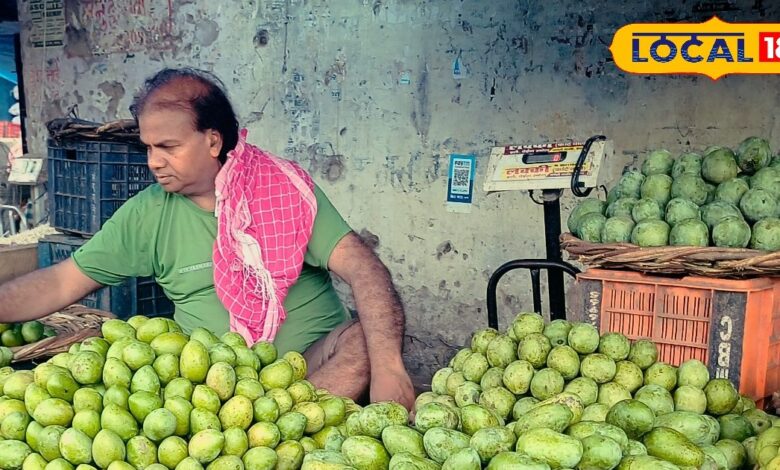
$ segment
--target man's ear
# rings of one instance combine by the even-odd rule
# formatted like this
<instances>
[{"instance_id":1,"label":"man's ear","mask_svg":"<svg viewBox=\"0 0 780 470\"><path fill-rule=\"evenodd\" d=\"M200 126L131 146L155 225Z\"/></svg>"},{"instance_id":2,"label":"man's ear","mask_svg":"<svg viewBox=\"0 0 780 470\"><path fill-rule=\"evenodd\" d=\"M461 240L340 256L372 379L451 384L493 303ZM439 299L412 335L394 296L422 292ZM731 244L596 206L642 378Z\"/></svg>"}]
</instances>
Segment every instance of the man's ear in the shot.
<instances>
[{"instance_id":1,"label":"man's ear","mask_svg":"<svg viewBox=\"0 0 780 470\"><path fill-rule=\"evenodd\" d=\"M220 132L211 128L208 135L210 151L210 155L214 158L218 158L221 152L223 144L223 140Z\"/></svg>"}]
</instances>

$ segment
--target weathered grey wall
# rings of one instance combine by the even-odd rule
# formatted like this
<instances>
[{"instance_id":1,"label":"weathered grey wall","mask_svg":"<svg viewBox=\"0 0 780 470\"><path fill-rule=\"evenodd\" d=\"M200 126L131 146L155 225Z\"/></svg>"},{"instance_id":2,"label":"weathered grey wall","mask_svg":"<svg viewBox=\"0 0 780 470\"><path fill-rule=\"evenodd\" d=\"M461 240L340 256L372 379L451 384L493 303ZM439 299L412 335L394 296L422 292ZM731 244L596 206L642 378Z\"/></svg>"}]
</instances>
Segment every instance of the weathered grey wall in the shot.
<instances>
[{"instance_id":1,"label":"weathered grey wall","mask_svg":"<svg viewBox=\"0 0 780 470\"><path fill-rule=\"evenodd\" d=\"M32 48L26 33L24 59L31 150L44 152L45 120L62 115L76 103L82 117L99 121L124 117L133 91L145 77L163 66L189 65L213 70L225 80L252 141L308 167L356 231L375 235L377 251L392 271L408 312L408 361L412 373L424 376L447 359L452 347L463 344L474 327L485 324L485 288L489 274L504 261L518 257L543 257L542 210L521 193L485 195L480 189L491 144L530 143L604 133L613 139L618 153L633 155L658 146L680 151L715 144L733 145L749 134L761 134L780 144L775 110L780 98L778 77L728 77L716 82L700 77L627 77L612 65L607 47L616 28L635 21L700 21L716 14L726 20L778 21L780 8L761 1L630 1L619 2L543 0L267 0L263 1L149 0L66 0L67 33L64 47ZM472 153L478 155L478 185L471 214L448 213L444 207L448 153ZM531 307L527 281L516 275L501 288L499 301L504 325L511 312ZM459 55L467 71L461 80L453 79L452 63ZM18 1L25 32L30 29L27 0Z\"/></svg>"}]
</instances>

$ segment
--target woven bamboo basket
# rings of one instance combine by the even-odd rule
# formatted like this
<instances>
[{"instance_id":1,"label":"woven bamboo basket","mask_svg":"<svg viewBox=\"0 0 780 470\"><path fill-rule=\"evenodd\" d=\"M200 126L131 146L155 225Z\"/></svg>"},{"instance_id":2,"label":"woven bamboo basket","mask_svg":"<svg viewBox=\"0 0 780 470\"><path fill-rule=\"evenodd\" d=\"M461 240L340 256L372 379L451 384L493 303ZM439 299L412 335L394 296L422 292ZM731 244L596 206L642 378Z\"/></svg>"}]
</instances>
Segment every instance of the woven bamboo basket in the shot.
<instances>
[{"instance_id":1,"label":"woven bamboo basket","mask_svg":"<svg viewBox=\"0 0 780 470\"><path fill-rule=\"evenodd\" d=\"M780 252L769 252L747 249L711 247L685 247L671 246L644 248L628 243L618 243L606 244L586 242L569 233L561 234L561 247L568 253L571 260L577 261L588 267L596 267L608 269L624 269L653 274L685 275L690 274L722 278L742 278L764 276L780 276Z\"/></svg>"},{"instance_id":2,"label":"woven bamboo basket","mask_svg":"<svg viewBox=\"0 0 780 470\"><path fill-rule=\"evenodd\" d=\"M27 361L44 357L51 357L58 353L65 352L75 343L82 341L88 338L101 335L101 326L105 321L116 317L111 313L75 304L40 319L41 323L51 326L56 332L56 336L45 338L37 342L17 347L11 348L14 354L12 363Z\"/></svg>"},{"instance_id":3,"label":"woven bamboo basket","mask_svg":"<svg viewBox=\"0 0 780 470\"><path fill-rule=\"evenodd\" d=\"M124 119L113 121L106 123L100 123L79 119L74 113L70 113L67 117L54 119L46 123L49 134L52 139L56 141L71 139L88 140L117 141L140 145L139 129L134 119Z\"/></svg>"}]
</instances>

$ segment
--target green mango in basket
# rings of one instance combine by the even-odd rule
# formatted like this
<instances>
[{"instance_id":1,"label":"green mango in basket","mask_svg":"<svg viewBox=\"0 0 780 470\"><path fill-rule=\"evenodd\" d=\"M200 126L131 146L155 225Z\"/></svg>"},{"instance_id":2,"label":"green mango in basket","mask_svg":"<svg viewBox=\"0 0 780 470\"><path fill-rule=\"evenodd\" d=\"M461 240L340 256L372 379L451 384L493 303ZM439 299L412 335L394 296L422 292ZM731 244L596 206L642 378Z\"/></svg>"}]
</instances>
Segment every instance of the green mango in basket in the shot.
<instances>
[{"instance_id":1,"label":"green mango in basket","mask_svg":"<svg viewBox=\"0 0 780 470\"><path fill-rule=\"evenodd\" d=\"M36 320L23 323L21 327L21 335L25 343L27 344L36 342L40 340L44 337L44 327L42 323Z\"/></svg>"},{"instance_id":2,"label":"green mango in basket","mask_svg":"<svg viewBox=\"0 0 780 470\"><path fill-rule=\"evenodd\" d=\"M24 339L21 333L21 329L12 328L3 332L0 336L0 341L3 346L10 347L16 347L21 346L25 344Z\"/></svg>"},{"instance_id":3,"label":"green mango in basket","mask_svg":"<svg viewBox=\"0 0 780 470\"><path fill-rule=\"evenodd\" d=\"M8 348L4 346L0 346L0 367L5 367L10 365L13 359L13 352Z\"/></svg>"}]
</instances>

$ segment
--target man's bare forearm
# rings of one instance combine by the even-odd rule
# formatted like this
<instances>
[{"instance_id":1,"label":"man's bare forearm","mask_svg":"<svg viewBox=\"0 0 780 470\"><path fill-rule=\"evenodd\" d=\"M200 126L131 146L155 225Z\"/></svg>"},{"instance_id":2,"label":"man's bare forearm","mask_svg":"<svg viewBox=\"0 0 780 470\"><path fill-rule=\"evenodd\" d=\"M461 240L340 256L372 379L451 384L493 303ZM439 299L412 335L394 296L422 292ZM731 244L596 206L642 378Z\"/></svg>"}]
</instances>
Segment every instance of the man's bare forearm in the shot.
<instances>
[{"instance_id":1,"label":"man's bare forearm","mask_svg":"<svg viewBox=\"0 0 780 470\"><path fill-rule=\"evenodd\" d=\"M403 341L404 326L405 322L403 308L388 271L378 258L371 256L354 277L351 285L365 336L370 360L373 365L379 365L390 361L395 362L400 360Z\"/></svg>"},{"instance_id":2,"label":"man's bare forearm","mask_svg":"<svg viewBox=\"0 0 780 470\"><path fill-rule=\"evenodd\" d=\"M101 285L82 274L71 260L66 260L61 263L51 267L35 271L0 285L0 322L5 323L26 321L36 319L47 315L75 302Z\"/></svg>"}]
</instances>

